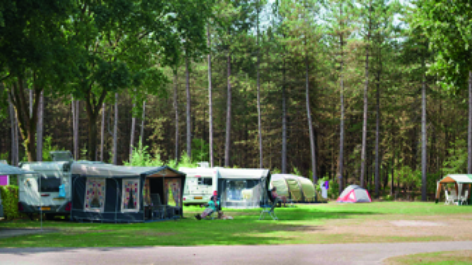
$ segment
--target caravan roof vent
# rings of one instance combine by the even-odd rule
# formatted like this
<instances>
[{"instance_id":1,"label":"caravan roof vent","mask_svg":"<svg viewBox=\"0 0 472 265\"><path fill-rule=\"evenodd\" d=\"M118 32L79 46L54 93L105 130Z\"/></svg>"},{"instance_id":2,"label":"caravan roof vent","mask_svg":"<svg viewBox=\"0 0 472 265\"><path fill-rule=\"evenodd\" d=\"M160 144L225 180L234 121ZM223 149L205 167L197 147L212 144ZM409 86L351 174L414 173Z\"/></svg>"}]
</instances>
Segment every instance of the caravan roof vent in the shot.
<instances>
[{"instance_id":1,"label":"caravan roof vent","mask_svg":"<svg viewBox=\"0 0 472 265\"><path fill-rule=\"evenodd\" d=\"M209 168L209 162L198 162L197 164L199 168Z\"/></svg>"}]
</instances>

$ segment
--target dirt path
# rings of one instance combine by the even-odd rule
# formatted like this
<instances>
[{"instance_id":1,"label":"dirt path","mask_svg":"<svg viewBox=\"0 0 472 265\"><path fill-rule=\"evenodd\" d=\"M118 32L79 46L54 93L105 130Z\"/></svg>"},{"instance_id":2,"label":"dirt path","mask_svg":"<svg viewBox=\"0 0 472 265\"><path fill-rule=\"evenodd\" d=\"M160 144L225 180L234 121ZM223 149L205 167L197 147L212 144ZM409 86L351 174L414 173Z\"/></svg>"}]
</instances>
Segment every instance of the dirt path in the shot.
<instances>
[{"instance_id":1,"label":"dirt path","mask_svg":"<svg viewBox=\"0 0 472 265\"><path fill-rule=\"evenodd\" d=\"M223 246L201 247L154 247L120 248L24 248L0 249L0 263L5 265L14 264L36 264L40 265L69 264L89 264L93 265L108 264L180 264L190 265L195 264L271 264L285 264L289 265L304 264L381 264L384 259L394 256L427 252L459 250L472 250L472 241L454 242L402 243L356 244L295 245L255 246Z\"/></svg>"},{"instance_id":2,"label":"dirt path","mask_svg":"<svg viewBox=\"0 0 472 265\"><path fill-rule=\"evenodd\" d=\"M42 229L44 230L36 229L29 229L5 228L0 228L0 239L3 238L19 236L37 234L54 232L58 230L55 229Z\"/></svg>"}]
</instances>

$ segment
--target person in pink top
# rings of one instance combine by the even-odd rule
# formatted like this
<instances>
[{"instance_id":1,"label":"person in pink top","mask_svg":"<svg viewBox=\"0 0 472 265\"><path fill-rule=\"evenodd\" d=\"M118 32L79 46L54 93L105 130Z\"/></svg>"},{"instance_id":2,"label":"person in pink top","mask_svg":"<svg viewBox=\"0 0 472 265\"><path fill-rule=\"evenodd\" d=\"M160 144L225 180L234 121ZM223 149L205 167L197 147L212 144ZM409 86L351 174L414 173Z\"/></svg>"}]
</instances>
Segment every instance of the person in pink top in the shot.
<instances>
[{"instance_id":1,"label":"person in pink top","mask_svg":"<svg viewBox=\"0 0 472 265\"><path fill-rule=\"evenodd\" d=\"M276 187L273 187L271 191L271 195L274 200L274 204L276 204L281 201L283 202L283 206L286 207L286 203L287 199L285 196L281 196L277 194L276 189L277 191Z\"/></svg>"}]
</instances>

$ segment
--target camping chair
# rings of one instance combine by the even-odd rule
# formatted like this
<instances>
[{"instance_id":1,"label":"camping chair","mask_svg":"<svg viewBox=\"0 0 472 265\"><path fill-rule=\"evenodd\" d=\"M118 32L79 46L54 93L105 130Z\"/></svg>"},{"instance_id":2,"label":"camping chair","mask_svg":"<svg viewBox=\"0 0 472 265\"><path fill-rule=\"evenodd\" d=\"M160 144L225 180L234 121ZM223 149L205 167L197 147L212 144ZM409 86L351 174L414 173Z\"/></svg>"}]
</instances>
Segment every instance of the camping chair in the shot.
<instances>
[{"instance_id":1,"label":"camping chair","mask_svg":"<svg viewBox=\"0 0 472 265\"><path fill-rule=\"evenodd\" d=\"M469 191L467 190L466 189L464 196L460 196L460 199L459 200L462 205L466 204L467 206L468 204L468 195Z\"/></svg>"},{"instance_id":2,"label":"camping chair","mask_svg":"<svg viewBox=\"0 0 472 265\"><path fill-rule=\"evenodd\" d=\"M454 203L458 202L458 198L459 198L455 190L453 189L451 192L451 196L450 194L451 199L450 199L452 202L452 204L456 204Z\"/></svg>"},{"instance_id":3,"label":"camping chair","mask_svg":"<svg viewBox=\"0 0 472 265\"><path fill-rule=\"evenodd\" d=\"M216 208L217 208L217 211L214 211L209 214L204 218L208 220L213 220L215 219L214 215L215 213L218 214L218 212L222 210L220 198L219 194L217 197L217 201L220 202ZM209 204L205 204L206 207Z\"/></svg>"},{"instance_id":4,"label":"camping chair","mask_svg":"<svg viewBox=\"0 0 472 265\"><path fill-rule=\"evenodd\" d=\"M157 216L161 219L164 219L166 212L166 206L164 205L162 205L159 194L155 193L157 194L153 194L149 195L151 196L153 215L156 216Z\"/></svg>"},{"instance_id":5,"label":"camping chair","mask_svg":"<svg viewBox=\"0 0 472 265\"><path fill-rule=\"evenodd\" d=\"M449 205L454 203L453 198L452 200L452 195L451 197L446 189L445 191L445 196L446 200L445 201L445 205Z\"/></svg>"},{"instance_id":6,"label":"camping chair","mask_svg":"<svg viewBox=\"0 0 472 265\"><path fill-rule=\"evenodd\" d=\"M261 207L262 208L259 221L260 220L263 220L265 216L265 214L267 214L272 217L273 220L278 220L278 219L275 213L275 207L277 204L275 200L272 196L272 194L269 190L269 201L265 201Z\"/></svg>"}]
</instances>

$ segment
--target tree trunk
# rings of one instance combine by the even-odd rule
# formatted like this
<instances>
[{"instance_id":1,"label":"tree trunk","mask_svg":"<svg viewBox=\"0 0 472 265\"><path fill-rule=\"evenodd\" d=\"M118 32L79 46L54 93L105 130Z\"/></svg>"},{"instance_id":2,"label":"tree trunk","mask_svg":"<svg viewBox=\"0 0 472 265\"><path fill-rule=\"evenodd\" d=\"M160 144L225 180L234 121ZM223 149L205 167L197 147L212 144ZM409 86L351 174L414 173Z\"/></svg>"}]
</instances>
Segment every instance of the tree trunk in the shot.
<instances>
[{"instance_id":1,"label":"tree trunk","mask_svg":"<svg viewBox=\"0 0 472 265\"><path fill-rule=\"evenodd\" d=\"M72 99L72 107L73 131L73 139L74 155L74 159L77 160L79 159L79 118L80 102Z\"/></svg>"},{"instance_id":2,"label":"tree trunk","mask_svg":"<svg viewBox=\"0 0 472 265\"><path fill-rule=\"evenodd\" d=\"M363 120L362 139L361 162L361 166L360 187L364 187L365 170L366 148L367 129L368 115L368 95L369 73L369 64L368 66L369 58L369 49L370 31L370 27L371 27L370 23L371 3L369 9L369 30L367 40L366 52L365 67L365 75L364 98L364 107Z\"/></svg>"},{"instance_id":3,"label":"tree trunk","mask_svg":"<svg viewBox=\"0 0 472 265\"><path fill-rule=\"evenodd\" d=\"M18 130L18 126L15 111L12 102L11 103L10 93L8 93L9 113L10 117L11 133L11 165L16 166L18 166L19 158L19 149Z\"/></svg>"},{"instance_id":4,"label":"tree trunk","mask_svg":"<svg viewBox=\"0 0 472 265\"><path fill-rule=\"evenodd\" d=\"M36 157L37 161L42 161L43 159L43 149L43 125L44 105L44 95L41 91L40 95L38 111L37 134L37 152Z\"/></svg>"},{"instance_id":5,"label":"tree trunk","mask_svg":"<svg viewBox=\"0 0 472 265\"><path fill-rule=\"evenodd\" d=\"M393 196L394 188L394 177L395 159L395 153L396 155L395 148L395 140L393 132L392 133L393 142L392 147L392 157L391 174L391 180L390 195Z\"/></svg>"},{"instance_id":6,"label":"tree trunk","mask_svg":"<svg viewBox=\"0 0 472 265\"><path fill-rule=\"evenodd\" d=\"M377 74L377 81L376 102L376 122L375 143L375 170L374 175L375 173L374 179L375 185L375 195L378 199L379 195L380 183L380 154L379 149L380 133L379 135L380 127L380 70Z\"/></svg>"},{"instance_id":7,"label":"tree trunk","mask_svg":"<svg viewBox=\"0 0 472 265\"><path fill-rule=\"evenodd\" d=\"M141 124L140 139L141 145L143 145L144 139L144 130L146 109L146 101L143 102L143 107L141 120Z\"/></svg>"},{"instance_id":8,"label":"tree trunk","mask_svg":"<svg viewBox=\"0 0 472 265\"><path fill-rule=\"evenodd\" d=\"M187 133L186 137L187 149L187 155L190 159L191 157L191 143L192 139L191 128L192 123L191 122L191 97L189 83L189 60L187 56L185 60L186 78L186 97L187 101L186 112Z\"/></svg>"},{"instance_id":9,"label":"tree trunk","mask_svg":"<svg viewBox=\"0 0 472 265\"><path fill-rule=\"evenodd\" d=\"M34 93L32 89L29 89L29 117L31 118L33 115L33 97Z\"/></svg>"},{"instance_id":10,"label":"tree trunk","mask_svg":"<svg viewBox=\"0 0 472 265\"><path fill-rule=\"evenodd\" d=\"M469 71L469 82L468 86L469 98L469 112L468 131L468 170L467 168L468 174L472 174L472 71Z\"/></svg>"},{"instance_id":11,"label":"tree trunk","mask_svg":"<svg viewBox=\"0 0 472 265\"><path fill-rule=\"evenodd\" d=\"M174 70L174 89L173 102L175 114L175 159L178 163L179 159L179 137L180 139L179 130L179 121L178 102L178 78L177 76L178 70Z\"/></svg>"},{"instance_id":12,"label":"tree trunk","mask_svg":"<svg viewBox=\"0 0 472 265\"><path fill-rule=\"evenodd\" d=\"M36 160L36 146L35 142L37 119L38 121L38 115L39 97L43 89L38 88L33 84L35 92L33 98L30 102L33 110L30 114L31 107L25 94L24 80L18 77L18 81L12 84L12 87L10 93L10 98L15 110L15 115L17 119L19 131L23 140L27 157L30 162Z\"/></svg>"},{"instance_id":13,"label":"tree trunk","mask_svg":"<svg viewBox=\"0 0 472 265\"><path fill-rule=\"evenodd\" d=\"M317 173L316 162L315 141L313 130L312 119L311 115L309 91L309 70L308 59L306 55L305 59L306 81L306 106L308 122L309 131L310 145L311 156L312 172L312 177L313 183L317 183L317 176L316 171Z\"/></svg>"},{"instance_id":14,"label":"tree trunk","mask_svg":"<svg viewBox=\"0 0 472 265\"><path fill-rule=\"evenodd\" d=\"M102 112L101 129L101 137L100 154L100 161L104 162L104 147L105 129L105 119L106 105L104 102L102 105Z\"/></svg>"},{"instance_id":15,"label":"tree trunk","mask_svg":"<svg viewBox=\"0 0 472 265\"><path fill-rule=\"evenodd\" d=\"M231 133L231 104L232 100L231 79L231 60L229 51L228 50L227 59L227 103L226 124L226 129L225 150L225 167L229 167L230 165L230 155Z\"/></svg>"},{"instance_id":16,"label":"tree trunk","mask_svg":"<svg viewBox=\"0 0 472 265\"><path fill-rule=\"evenodd\" d=\"M210 50L209 49L208 60L208 80L209 100L209 153L210 167L214 167L213 146L213 115L212 94L212 76L211 49L211 40L210 27L208 24L207 33L207 43Z\"/></svg>"},{"instance_id":17,"label":"tree trunk","mask_svg":"<svg viewBox=\"0 0 472 265\"><path fill-rule=\"evenodd\" d=\"M340 141L339 164L339 194L341 194L344 189L344 175L343 177L344 172L343 168L344 164L344 118L345 114L344 101L344 84L343 75L344 57L343 50L344 44L343 35L341 32L340 37L340 54L341 58L340 67L340 109L341 113L340 124ZM342 18L343 15L342 2L340 2L340 17Z\"/></svg>"},{"instance_id":18,"label":"tree trunk","mask_svg":"<svg viewBox=\"0 0 472 265\"><path fill-rule=\"evenodd\" d=\"M118 93L115 93L115 97L114 120L113 139L113 164L116 165L117 165L118 161L118 148L117 144L118 140L118 113L119 110L118 105Z\"/></svg>"},{"instance_id":19,"label":"tree trunk","mask_svg":"<svg viewBox=\"0 0 472 265\"><path fill-rule=\"evenodd\" d=\"M133 115L132 118L132 120L130 136L130 144L129 159L130 163L132 160L132 156L134 144L135 132L136 123L136 119ZM135 105L137 104L133 103L133 109L137 106Z\"/></svg>"},{"instance_id":20,"label":"tree trunk","mask_svg":"<svg viewBox=\"0 0 472 265\"><path fill-rule=\"evenodd\" d=\"M259 22L260 6L259 8L260 1L258 1L257 18L257 100L258 122L258 129L259 151L259 167L263 169L263 144L262 140L261 109L260 86L260 51L259 34L260 36L259 29Z\"/></svg>"},{"instance_id":21,"label":"tree trunk","mask_svg":"<svg viewBox=\"0 0 472 265\"><path fill-rule=\"evenodd\" d=\"M287 125L286 104L286 68L285 59L284 57L283 64L283 74L282 95L282 158L281 173L286 174L287 172Z\"/></svg>"},{"instance_id":22,"label":"tree trunk","mask_svg":"<svg viewBox=\"0 0 472 265\"><path fill-rule=\"evenodd\" d=\"M422 190L421 188L422 194L422 201L426 201L427 199L427 147L426 114L426 78L424 73L423 72L422 89ZM424 61L423 64L424 66Z\"/></svg>"}]
</instances>

